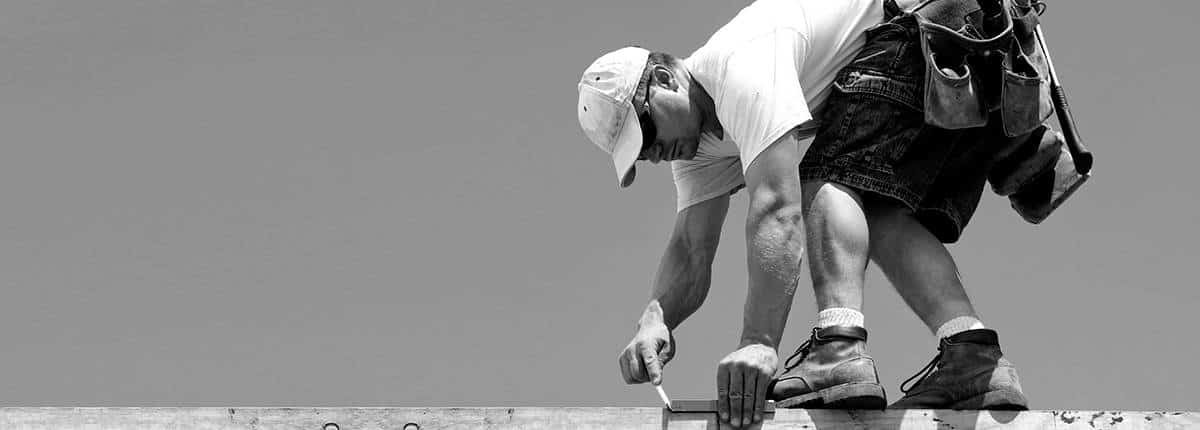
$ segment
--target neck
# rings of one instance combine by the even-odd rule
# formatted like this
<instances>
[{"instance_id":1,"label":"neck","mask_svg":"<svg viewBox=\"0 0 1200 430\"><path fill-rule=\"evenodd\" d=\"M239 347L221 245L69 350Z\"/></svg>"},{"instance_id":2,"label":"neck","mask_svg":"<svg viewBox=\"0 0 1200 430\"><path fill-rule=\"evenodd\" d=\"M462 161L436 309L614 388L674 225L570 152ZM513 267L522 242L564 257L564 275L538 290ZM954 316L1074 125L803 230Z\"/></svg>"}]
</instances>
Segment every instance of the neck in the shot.
<instances>
[{"instance_id":1,"label":"neck","mask_svg":"<svg viewBox=\"0 0 1200 430\"><path fill-rule=\"evenodd\" d=\"M702 115L701 131L711 133L719 138L723 138L723 129L716 115L715 104L713 100L705 88L694 79L689 72L688 77L690 84L689 93L694 103L698 108Z\"/></svg>"}]
</instances>

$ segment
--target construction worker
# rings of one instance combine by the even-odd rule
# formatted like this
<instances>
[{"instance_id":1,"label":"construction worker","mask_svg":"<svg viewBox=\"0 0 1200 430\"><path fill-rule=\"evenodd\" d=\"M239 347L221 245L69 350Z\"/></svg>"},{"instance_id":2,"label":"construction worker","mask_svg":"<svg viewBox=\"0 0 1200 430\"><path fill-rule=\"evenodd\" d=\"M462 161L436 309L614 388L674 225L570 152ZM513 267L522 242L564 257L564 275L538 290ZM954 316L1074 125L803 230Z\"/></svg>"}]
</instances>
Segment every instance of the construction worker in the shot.
<instances>
[{"instance_id":1,"label":"construction worker","mask_svg":"<svg viewBox=\"0 0 1200 430\"><path fill-rule=\"evenodd\" d=\"M995 387L985 375L983 386L958 391L991 399L999 394L1014 394L983 406L1021 408L1024 401L1013 368L1000 358L994 332L983 329L957 279L943 279L955 269L941 242L905 245L907 238L929 239L930 231L908 208L880 204L880 211L864 214L860 194L834 178L812 173L814 135L826 155L838 159L833 142L856 129L856 122L832 127L827 114L819 135L813 112L839 111L839 119L887 124L885 116L850 116L844 111L873 111L878 99L851 97L855 94L890 96L888 86L868 87L864 77L859 92L831 91L836 77L841 85L849 82L843 67L878 57L908 60L895 51L859 50L892 31L895 2L876 0L758 0L745 8L686 59L631 46L603 55L587 68L579 83L578 119L588 139L612 156L620 188L629 186L635 178L635 160L671 161L677 196L676 222L635 334L617 360L625 382L661 384L663 367L675 354L671 331L701 306L709 288L711 267L731 194L744 187L750 195L746 229L749 286L738 348L719 361L716 380L721 420L738 427L759 421L768 397L784 407L881 408L887 404L872 359L863 352L866 337L861 310L862 283L853 281L858 256L867 254L867 221L871 221L871 244L889 248L878 261L907 302L935 332L956 341L940 357L951 360L981 351L996 359L989 363L959 362L966 370L936 360L939 373L918 384L936 391L940 384L975 383L980 369L1000 376ZM819 313L810 341L799 349L800 360L777 379L779 344L795 290L805 243L819 257L811 261ZM940 402L949 408L962 402L957 391ZM933 287L919 283L927 280L943 283ZM825 104L832 92L840 102ZM802 223L809 223L809 241Z\"/></svg>"},{"instance_id":2,"label":"construction worker","mask_svg":"<svg viewBox=\"0 0 1200 430\"><path fill-rule=\"evenodd\" d=\"M750 196L746 227L749 288L738 347L718 363L717 381L721 420L737 427L761 420L769 385L778 368L778 349L797 284L804 245L800 181L797 168L815 130L813 114L829 95L834 75L857 54L864 41L861 33L882 21L883 11L878 0L760 0L749 5L686 59L631 46L605 54L586 69L579 83L578 118L588 139L611 155L621 188L634 181L636 160L671 161L677 192L676 222L655 278L650 301L639 320L635 336L618 360L626 382L660 384L663 365L671 359L675 346L670 332L701 305L709 287L712 264L731 194L744 186ZM868 388L882 398L882 388L877 384Z\"/></svg>"}]
</instances>

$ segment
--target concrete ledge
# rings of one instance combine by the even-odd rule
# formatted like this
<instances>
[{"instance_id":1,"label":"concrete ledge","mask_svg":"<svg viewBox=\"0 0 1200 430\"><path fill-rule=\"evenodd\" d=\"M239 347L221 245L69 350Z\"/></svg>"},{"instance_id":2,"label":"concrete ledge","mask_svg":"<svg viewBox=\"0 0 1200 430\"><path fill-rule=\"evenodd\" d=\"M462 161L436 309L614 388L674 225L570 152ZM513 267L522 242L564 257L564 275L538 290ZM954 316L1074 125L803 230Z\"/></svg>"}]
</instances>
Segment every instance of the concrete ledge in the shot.
<instances>
[{"instance_id":1,"label":"concrete ledge","mask_svg":"<svg viewBox=\"0 0 1200 430\"><path fill-rule=\"evenodd\" d=\"M672 413L656 408L521 408L0 408L0 430L74 429L93 430L161 429L238 430L278 429L302 430L544 429L719 429L714 413ZM1200 428L1200 414L1192 412L1050 411L1007 412L930 410L841 411L779 409L755 429L862 429L867 428L900 429L1063 429L1175 429Z\"/></svg>"}]
</instances>

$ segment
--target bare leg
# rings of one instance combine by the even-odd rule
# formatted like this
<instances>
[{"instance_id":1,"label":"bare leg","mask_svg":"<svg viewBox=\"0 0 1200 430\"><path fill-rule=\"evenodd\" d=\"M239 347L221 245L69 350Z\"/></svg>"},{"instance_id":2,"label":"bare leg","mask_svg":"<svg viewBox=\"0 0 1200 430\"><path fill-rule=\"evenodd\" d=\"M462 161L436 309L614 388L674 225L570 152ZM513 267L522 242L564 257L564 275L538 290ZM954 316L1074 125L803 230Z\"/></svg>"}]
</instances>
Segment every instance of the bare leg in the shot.
<instances>
[{"instance_id":1,"label":"bare leg","mask_svg":"<svg viewBox=\"0 0 1200 430\"><path fill-rule=\"evenodd\" d=\"M978 317L965 291L952 256L943 244L917 220L907 208L879 199L870 199L868 212L871 256L908 305L932 331L936 331L940 325L954 318L963 316Z\"/></svg>"},{"instance_id":2,"label":"bare leg","mask_svg":"<svg viewBox=\"0 0 1200 430\"><path fill-rule=\"evenodd\" d=\"M871 230L872 259L877 263L904 300L934 333L944 323L958 317L978 318L964 289L952 257L944 245L917 220L907 208L868 197L868 218ZM928 367L909 379L917 381L906 389L909 380L900 386L905 396L888 407L899 409L989 409L1028 410L1028 401L1023 394L1014 365L1003 357L995 330L964 330L955 334L953 344L944 337L939 340L938 353Z\"/></svg>"},{"instance_id":3,"label":"bare leg","mask_svg":"<svg viewBox=\"0 0 1200 430\"><path fill-rule=\"evenodd\" d=\"M807 237L806 245L818 310L817 323L809 339L786 360L783 374L772 382L770 397L781 407L852 409L882 409L886 404L884 390L879 381L873 358L865 353L867 334L862 322L864 272L869 259L869 239L867 219L857 192L841 185L817 181L802 184L804 218Z\"/></svg>"},{"instance_id":4,"label":"bare leg","mask_svg":"<svg viewBox=\"0 0 1200 430\"><path fill-rule=\"evenodd\" d=\"M823 182L809 182L803 184L803 206L807 237L808 258L818 310L841 307L862 310L864 276L868 258L870 234L861 199L856 191L839 184Z\"/></svg>"}]
</instances>

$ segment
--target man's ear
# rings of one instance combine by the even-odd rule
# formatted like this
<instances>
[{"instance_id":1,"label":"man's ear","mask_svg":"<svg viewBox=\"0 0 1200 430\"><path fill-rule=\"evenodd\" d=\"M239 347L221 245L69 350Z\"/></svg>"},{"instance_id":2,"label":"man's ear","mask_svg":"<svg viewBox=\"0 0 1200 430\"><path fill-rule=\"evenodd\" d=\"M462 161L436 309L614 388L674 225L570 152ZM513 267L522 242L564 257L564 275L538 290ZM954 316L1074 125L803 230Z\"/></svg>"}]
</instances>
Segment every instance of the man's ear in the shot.
<instances>
[{"instance_id":1,"label":"man's ear","mask_svg":"<svg viewBox=\"0 0 1200 430\"><path fill-rule=\"evenodd\" d=\"M667 66L659 64L654 66L652 73L655 83L666 88L673 90L677 88L678 84L676 80L672 69Z\"/></svg>"}]
</instances>

